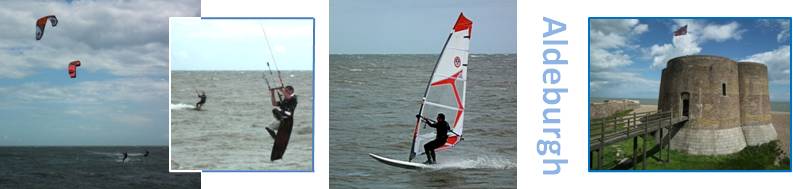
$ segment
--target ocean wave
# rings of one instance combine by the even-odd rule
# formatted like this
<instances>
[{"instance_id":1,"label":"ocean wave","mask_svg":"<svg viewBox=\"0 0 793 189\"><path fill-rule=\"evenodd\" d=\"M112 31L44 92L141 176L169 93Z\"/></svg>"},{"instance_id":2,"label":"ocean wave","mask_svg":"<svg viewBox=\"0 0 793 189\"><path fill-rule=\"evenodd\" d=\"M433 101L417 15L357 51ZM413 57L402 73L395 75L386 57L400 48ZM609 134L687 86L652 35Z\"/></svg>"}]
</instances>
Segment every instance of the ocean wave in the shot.
<instances>
[{"instance_id":1,"label":"ocean wave","mask_svg":"<svg viewBox=\"0 0 793 189\"><path fill-rule=\"evenodd\" d=\"M437 165L437 169L512 169L516 168L516 163L515 161L500 157L479 156L474 159L469 159L447 160Z\"/></svg>"}]
</instances>

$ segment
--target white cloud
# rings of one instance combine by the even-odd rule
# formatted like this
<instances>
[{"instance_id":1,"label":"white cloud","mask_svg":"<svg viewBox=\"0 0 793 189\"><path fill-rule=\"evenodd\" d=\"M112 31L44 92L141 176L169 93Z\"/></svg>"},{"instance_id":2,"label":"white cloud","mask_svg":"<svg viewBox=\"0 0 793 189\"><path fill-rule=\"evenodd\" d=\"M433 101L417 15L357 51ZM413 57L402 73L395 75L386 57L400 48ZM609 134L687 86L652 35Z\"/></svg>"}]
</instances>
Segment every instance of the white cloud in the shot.
<instances>
[{"instance_id":1,"label":"white cloud","mask_svg":"<svg viewBox=\"0 0 793 189\"><path fill-rule=\"evenodd\" d=\"M610 52L604 49L595 49L593 48L590 53L590 60L592 63L593 70L603 70L609 68L617 67L631 64L632 62L629 55L624 54L623 50L613 50Z\"/></svg>"},{"instance_id":2,"label":"white cloud","mask_svg":"<svg viewBox=\"0 0 793 189\"><path fill-rule=\"evenodd\" d=\"M149 126L152 121L148 116L139 115L135 114L120 113L116 113L112 118L114 121L123 124L138 126Z\"/></svg>"},{"instance_id":3,"label":"white cloud","mask_svg":"<svg viewBox=\"0 0 793 189\"><path fill-rule=\"evenodd\" d=\"M709 24L704 27L702 31L701 38L702 36L702 41L706 41L711 40L718 42L722 42L730 39L741 40L741 34L746 30L739 30L739 24L736 22L732 22L724 25L717 25Z\"/></svg>"},{"instance_id":4,"label":"white cloud","mask_svg":"<svg viewBox=\"0 0 793 189\"><path fill-rule=\"evenodd\" d=\"M660 81L645 78L637 73L629 71L620 72L612 71L605 71L601 72L594 72L590 73L590 93L596 97L634 97L653 98L657 96L658 90L660 85Z\"/></svg>"},{"instance_id":5,"label":"white cloud","mask_svg":"<svg viewBox=\"0 0 793 189\"><path fill-rule=\"evenodd\" d=\"M238 70L265 69L261 62L289 62L285 64L279 65L286 69L300 68L304 69L309 68L311 59L305 57L310 57L312 52L313 26L311 20L287 20L271 19L259 20L253 19L237 20L215 19L179 18L170 20L173 24L170 31L172 49L180 49L172 54L171 65L174 70ZM266 31L266 38L263 31L263 27Z\"/></svg>"},{"instance_id":6,"label":"white cloud","mask_svg":"<svg viewBox=\"0 0 793 189\"><path fill-rule=\"evenodd\" d=\"M301 39L313 36L313 26L302 22L296 22L292 20L204 20L196 18L180 18L174 20L174 24L173 28L177 30L175 34L181 35L185 38L212 39L221 40L260 40L264 42L264 34L266 33L268 39L275 41L279 40L286 41L295 38Z\"/></svg>"},{"instance_id":7,"label":"white cloud","mask_svg":"<svg viewBox=\"0 0 793 189\"><path fill-rule=\"evenodd\" d=\"M590 49L591 47L590 57L591 65L594 70L601 70L628 65L632 63L631 57L624 52L623 48L637 48L637 45L632 44L632 40L637 36L647 31L649 27L645 24L640 24L638 19L591 19L590 38Z\"/></svg>"},{"instance_id":8,"label":"white cloud","mask_svg":"<svg viewBox=\"0 0 793 189\"><path fill-rule=\"evenodd\" d=\"M776 41L782 43L784 43L790 41L790 20L786 19L777 19L773 24L779 31L780 32L776 34Z\"/></svg>"},{"instance_id":9,"label":"white cloud","mask_svg":"<svg viewBox=\"0 0 793 189\"><path fill-rule=\"evenodd\" d=\"M629 71L615 71L629 65L634 64L630 52L640 49L640 46L634 43L639 36L649 30L648 25L642 24L636 19L592 19L590 25L590 60L591 64L590 77L590 91L593 96L602 97L623 97L630 96L634 97L641 96L645 97L658 92L657 91L658 82L644 78L640 74Z\"/></svg>"},{"instance_id":10,"label":"white cloud","mask_svg":"<svg viewBox=\"0 0 793 189\"><path fill-rule=\"evenodd\" d=\"M781 83L785 84L790 82L789 78L790 72L790 46L785 45L770 51L757 53L749 56L740 61L746 61L762 63L767 65L769 74L769 78L770 82L775 83Z\"/></svg>"},{"instance_id":11,"label":"white cloud","mask_svg":"<svg viewBox=\"0 0 793 189\"><path fill-rule=\"evenodd\" d=\"M778 25L780 29L780 31L777 35L777 41L781 43L789 41L791 37L791 24L790 20L786 19L779 19L777 22Z\"/></svg>"},{"instance_id":12,"label":"white cloud","mask_svg":"<svg viewBox=\"0 0 793 189\"><path fill-rule=\"evenodd\" d=\"M721 24L707 23L703 21L688 19L677 19L674 26L670 28L669 37L673 38L672 43L662 44L655 44L645 50L646 54L653 62L650 68L657 69L663 68L669 60L675 57L688 55L699 54L702 50L700 44L713 41L716 42L723 42L729 40L738 40L742 39L742 34L745 32L736 21L725 24ZM687 25L688 34L680 36L672 36L673 32L679 28Z\"/></svg>"},{"instance_id":13,"label":"white cloud","mask_svg":"<svg viewBox=\"0 0 793 189\"><path fill-rule=\"evenodd\" d=\"M145 102L167 98L168 92L168 81L139 78L124 78L124 79L104 81L87 81L79 82L73 85L58 85L35 83L28 83L13 87L4 88L5 96L21 103L61 103L86 104L111 104L114 102L134 102L138 103Z\"/></svg>"},{"instance_id":14,"label":"white cloud","mask_svg":"<svg viewBox=\"0 0 793 189\"><path fill-rule=\"evenodd\" d=\"M791 33L790 28L791 23L789 19L757 19L757 29L765 31L780 31L776 35L777 42L782 43L788 42Z\"/></svg>"},{"instance_id":15,"label":"white cloud","mask_svg":"<svg viewBox=\"0 0 793 189\"><path fill-rule=\"evenodd\" d=\"M649 54L652 58L653 62L651 68L660 68L665 67L667 61L675 57L700 53L702 49L697 42L695 42L696 37L689 35L681 35L673 38L673 44L652 45L649 49Z\"/></svg>"},{"instance_id":16,"label":"white cloud","mask_svg":"<svg viewBox=\"0 0 793 189\"><path fill-rule=\"evenodd\" d=\"M4 72L0 78L23 78L45 69L64 69L70 60L81 60L84 64L81 69L99 72L105 72L119 76L162 76L167 74L168 35L168 16L199 16L200 2L196 0L152 1L78 1L73 2L59 1L18 1L4 2L0 9L0 32L0 64L4 65ZM56 27L47 26L43 37L39 42L34 39L34 22L39 16L55 14L60 22Z\"/></svg>"}]
</instances>

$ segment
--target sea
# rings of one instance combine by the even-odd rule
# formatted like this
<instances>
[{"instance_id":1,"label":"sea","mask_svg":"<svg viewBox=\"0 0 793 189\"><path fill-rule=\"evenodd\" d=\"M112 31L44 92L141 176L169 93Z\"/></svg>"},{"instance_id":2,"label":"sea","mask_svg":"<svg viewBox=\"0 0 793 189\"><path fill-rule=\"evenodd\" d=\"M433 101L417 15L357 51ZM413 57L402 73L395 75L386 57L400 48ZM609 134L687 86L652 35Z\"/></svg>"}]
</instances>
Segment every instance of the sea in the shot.
<instances>
[{"instance_id":1,"label":"sea","mask_svg":"<svg viewBox=\"0 0 793 189\"><path fill-rule=\"evenodd\" d=\"M369 153L406 161L411 147L412 133L420 101L438 56L434 55L330 55L330 188L419 188L432 187L455 188L515 188L517 172L516 54L478 54L470 56L468 75L465 121L464 140L451 150L437 153L437 159L442 169L424 170L410 170L385 165L369 157ZM414 162L426 161L426 156L419 156Z\"/></svg>"},{"instance_id":2,"label":"sea","mask_svg":"<svg viewBox=\"0 0 793 189\"><path fill-rule=\"evenodd\" d=\"M200 188L201 173L169 173L168 166L168 146L103 146L47 147L14 147L2 146L0 150L0 188L110 188L115 189L138 188ZM128 152L128 158L122 162L122 152ZM150 152L148 157L143 157L146 149Z\"/></svg>"},{"instance_id":3,"label":"sea","mask_svg":"<svg viewBox=\"0 0 793 189\"><path fill-rule=\"evenodd\" d=\"M271 112L272 108L270 97L264 77L270 78L271 85L276 86L277 74L270 75L268 71L173 71L171 77L171 166L175 170L258 171L313 171L313 71L280 71L284 84L293 86L298 99L298 105L295 111L294 123L289 143L282 160L269 161L274 140L265 130L266 126L277 123ZM200 112L193 109L199 99L194 90L204 90L208 98Z\"/></svg>"}]
</instances>

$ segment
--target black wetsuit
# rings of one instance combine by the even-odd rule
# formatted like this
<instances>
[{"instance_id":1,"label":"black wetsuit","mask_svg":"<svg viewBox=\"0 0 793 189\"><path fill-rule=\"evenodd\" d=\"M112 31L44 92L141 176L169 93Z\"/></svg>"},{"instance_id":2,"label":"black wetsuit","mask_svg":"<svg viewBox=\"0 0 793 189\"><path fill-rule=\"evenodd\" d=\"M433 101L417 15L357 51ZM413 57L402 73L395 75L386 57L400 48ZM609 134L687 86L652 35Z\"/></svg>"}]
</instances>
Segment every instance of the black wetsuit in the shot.
<instances>
[{"instance_id":1,"label":"black wetsuit","mask_svg":"<svg viewBox=\"0 0 793 189\"><path fill-rule=\"evenodd\" d=\"M446 143L448 136L448 132L450 131L450 127L448 123L444 121L440 121L435 123L431 123L427 122L430 127L436 128L436 136L435 140L429 142L424 145L425 153L427 154L428 160L428 161L431 160L434 164L435 160L435 155L434 150L442 146Z\"/></svg>"},{"instance_id":2,"label":"black wetsuit","mask_svg":"<svg viewBox=\"0 0 793 189\"><path fill-rule=\"evenodd\" d=\"M298 102L297 99L297 95L295 95L291 97L293 98L284 99L281 101L277 102L277 106L280 108L274 108L272 111L275 118L280 121L286 119L292 119Z\"/></svg>"},{"instance_id":3,"label":"black wetsuit","mask_svg":"<svg viewBox=\"0 0 793 189\"><path fill-rule=\"evenodd\" d=\"M196 102L196 106L201 105L203 105L206 101L207 96L205 94L203 95L199 95L197 96L201 99L200 100L197 104Z\"/></svg>"}]
</instances>

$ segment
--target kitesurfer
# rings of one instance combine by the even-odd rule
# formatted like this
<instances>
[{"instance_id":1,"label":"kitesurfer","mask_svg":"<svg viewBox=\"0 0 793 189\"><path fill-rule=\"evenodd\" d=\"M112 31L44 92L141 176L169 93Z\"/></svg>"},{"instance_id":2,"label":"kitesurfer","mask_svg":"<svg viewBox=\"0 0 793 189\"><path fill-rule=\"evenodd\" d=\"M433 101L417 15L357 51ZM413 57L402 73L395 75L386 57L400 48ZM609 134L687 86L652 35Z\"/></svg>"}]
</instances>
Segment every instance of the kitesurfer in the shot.
<instances>
[{"instance_id":1,"label":"kitesurfer","mask_svg":"<svg viewBox=\"0 0 793 189\"><path fill-rule=\"evenodd\" d=\"M128 154L127 152L123 152L123 157L122 162L125 162L126 158L127 160Z\"/></svg>"},{"instance_id":2,"label":"kitesurfer","mask_svg":"<svg viewBox=\"0 0 793 189\"><path fill-rule=\"evenodd\" d=\"M445 116L442 112L437 115L437 121L431 120L420 115L416 115L417 118L421 118L425 123L431 127L436 128L436 136L435 140L429 142L424 145L425 153L427 156L427 160L425 164L436 164L436 156L434 150L438 148L443 146L446 142L448 137L447 133L450 131L450 126L445 120Z\"/></svg>"},{"instance_id":3,"label":"kitesurfer","mask_svg":"<svg viewBox=\"0 0 793 189\"><path fill-rule=\"evenodd\" d=\"M272 110L273 115L279 122L271 125L265 128L272 137L275 138L275 130L278 130L281 121L287 120L291 121L294 115L294 111L298 103L297 97L294 93L294 88L291 86L287 86L282 88L276 88L270 89L270 93L272 106L276 106ZM276 89L281 94L283 94L284 98L278 102L275 97Z\"/></svg>"},{"instance_id":4,"label":"kitesurfer","mask_svg":"<svg viewBox=\"0 0 793 189\"><path fill-rule=\"evenodd\" d=\"M200 99L200 101L196 103L195 108L197 110L201 110L201 109L203 105L206 101L207 95L206 97L205 91L201 91L200 95L198 92L198 90L196 90L196 93L197 95Z\"/></svg>"},{"instance_id":5,"label":"kitesurfer","mask_svg":"<svg viewBox=\"0 0 793 189\"><path fill-rule=\"evenodd\" d=\"M144 157L148 157L149 156L149 152L150 151L146 150L145 151Z\"/></svg>"}]
</instances>

